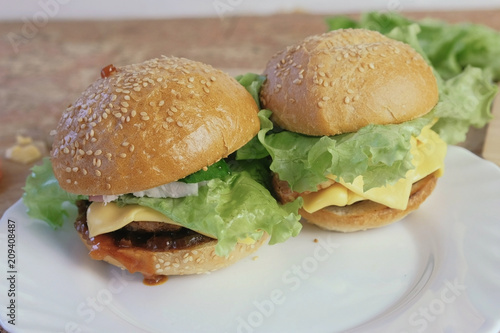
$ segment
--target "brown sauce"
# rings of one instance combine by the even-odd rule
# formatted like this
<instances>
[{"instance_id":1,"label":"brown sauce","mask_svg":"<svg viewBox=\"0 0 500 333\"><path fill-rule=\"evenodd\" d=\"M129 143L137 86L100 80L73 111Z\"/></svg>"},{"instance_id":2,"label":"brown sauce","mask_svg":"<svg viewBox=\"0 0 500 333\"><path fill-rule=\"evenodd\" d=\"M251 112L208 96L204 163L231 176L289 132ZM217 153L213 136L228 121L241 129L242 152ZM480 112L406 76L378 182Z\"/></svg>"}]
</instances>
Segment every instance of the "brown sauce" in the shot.
<instances>
[{"instance_id":1,"label":"brown sauce","mask_svg":"<svg viewBox=\"0 0 500 333\"><path fill-rule=\"evenodd\" d=\"M116 67L114 65L110 64L102 68L101 73L101 78L105 78L110 76L112 73L116 72Z\"/></svg>"},{"instance_id":2,"label":"brown sauce","mask_svg":"<svg viewBox=\"0 0 500 333\"><path fill-rule=\"evenodd\" d=\"M115 259L127 269L131 273L139 272L143 274L144 278L143 283L146 285L156 285L164 283L168 277L155 274L155 264L153 258L153 252L173 251L190 247L207 242L213 241L213 239L197 233L184 227L177 231L161 232L150 232L130 231L125 228L112 232L89 238L89 234L86 217L86 212L89 205L88 201L77 201L79 213L75 223L75 228L90 247L90 258L97 260L103 260L107 257L111 257Z\"/></svg>"}]
</instances>

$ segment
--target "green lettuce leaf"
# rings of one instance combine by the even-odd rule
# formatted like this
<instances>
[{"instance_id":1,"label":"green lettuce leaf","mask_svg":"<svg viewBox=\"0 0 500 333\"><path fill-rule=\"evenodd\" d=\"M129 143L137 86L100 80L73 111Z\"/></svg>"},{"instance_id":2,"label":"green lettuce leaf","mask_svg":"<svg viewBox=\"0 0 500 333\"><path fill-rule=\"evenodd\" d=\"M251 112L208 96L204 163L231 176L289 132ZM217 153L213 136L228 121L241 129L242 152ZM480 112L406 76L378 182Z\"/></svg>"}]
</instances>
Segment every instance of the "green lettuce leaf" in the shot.
<instances>
[{"instance_id":1,"label":"green lettuce leaf","mask_svg":"<svg viewBox=\"0 0 500 333\"><path fill-rule=\"evenodd\" d=\"M260 110L261 106L259 96L260 90L262 86L266 79L265 75L260 75L253 73L249 73L237 76L236 79L254 98ZM238 150L236 154L238 160L255 159L260 159L265 157L269 155L269 154L262 144L258 140L257 136L255 136L243 147Z\"/></svg>"},{"instance_id":2,"label":"green lettuce leaf","mask_svg":"<svg viewBox=\"0 0 500 333\"><path fill-rule=\"evenodd\" d=\"M36 219L46 221L51 227L56 228L61 227L67 218L76 214L76 210L75 201L83 199L87 199L87 196L71 194L60 188L59 184L54 175L50 159L46 157L41 165L37 165L32 168L31 173L27 178L24 189L24 193L22 199L27 208L28 215Z\"/></svg>"},{"instance_id":3,"label":"green lettuce leaf","mask_svg":"<svg viewBox=\"0 0 500 333\"><path fill-rule=\"evenodd\" d=\"M478 68L471 67L467 67L462 73L440 84L440 99L434 110L434 114L439 120L432 128L446 142L450 144L454 144L465 141L467 133L471 126L478 128L485 126L492 118L491 110L491 106L498 90L497 86L491 84L491 80L485 72Z\"/></svg>"},{"instance_id":4,"label":"green lettuce leaf","mask_svg":"<svg viewBox=\"0 0 500 333\"><path fill-rule=\"evenodd\" d=\"M171 198L152 198L144 197L140 198L130 195L120 196L117 201L118 205L137 204L155 209L184 226L199 232L215 236L218 240L215 251L218 256L227 256L239 240L250 238L256 240L260 239L264 231L270 235L270 244L282 242L298 234L301 230L300 217L297 212L301 204L300 200L281 206L275 200L264 186L253 179L248 171L233 172L226 180L213 179L205 186L200 187L198 195L175 199Z\"/></svg>"},{"instance_id":5,"label":"green lettuce leaf","mask_svg":"<svg viewBox=\"0 0 500 333\"><path fill-rule=\"evenodd\" d=\"M365 191L371 188L395 183L399 179L405 176L408 170L413 169L410 140L411 136L418 136L422 128L431 122L432 116L424 117L396 125L368 125L357 132L328 137L313 137L287 131L273 133L273 124L269 119L272 111L266 110L261 110L259 116L261 123L261 129L258 134L258 139L269 153L272 159L269 169L279 174L280 179L287 181L292 189L299 192L317 190L316 186L327 179L325 175L332 174L342 178L347 182L351 182L359 175L363 175ZM252 157L251 152L247 150L245 157Z\"/></svg>"},{"instance_id":6,"label":"green lettuce leaf","mask_svg":"<svg viewBox=\"0 0 500 333\"><path fill-rule=\"evenodd\" d=\"M260 109L260 104L259 93L262 85L266 79L265 75L260 75L253 73L246 73L248 74L239 75L234 78L252 95L252 96L256 102Z\"/></svg>"}]
</instances>

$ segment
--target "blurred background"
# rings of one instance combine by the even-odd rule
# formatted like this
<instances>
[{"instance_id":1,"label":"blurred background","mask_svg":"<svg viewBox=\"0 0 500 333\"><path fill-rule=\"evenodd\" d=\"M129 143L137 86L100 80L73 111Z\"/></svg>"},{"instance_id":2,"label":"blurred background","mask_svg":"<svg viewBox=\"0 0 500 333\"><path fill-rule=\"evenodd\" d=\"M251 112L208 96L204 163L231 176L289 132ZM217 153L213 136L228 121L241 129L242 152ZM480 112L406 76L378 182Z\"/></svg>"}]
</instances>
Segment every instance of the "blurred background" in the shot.
<instances>
[{"instance_id":1,"label":"blurred background","mask_svg":"<svg viewBox=\"0 0 500 333\"><path fill-rule=\"evenodd\" d=\"M430 0L371 0L343 1L313 0L309 1L299 0L191 0L184 1L172 0L151 0L127 2L115 0L111 1L89 0L56 0L22 1L0 0L0 20L15 20L25 18L31 18L39 9L48 8L56 2L59 8L53 9L53 19L97 19L152 18L195 17L207 17L231 15L264 15L299 11L318 14L333 13L350 13L369 10L384 10L417 11L438 10L442 11L472 9L486 9L500 6L500 0L446 0L442 1Z\"/></svg>"}]
</instances>

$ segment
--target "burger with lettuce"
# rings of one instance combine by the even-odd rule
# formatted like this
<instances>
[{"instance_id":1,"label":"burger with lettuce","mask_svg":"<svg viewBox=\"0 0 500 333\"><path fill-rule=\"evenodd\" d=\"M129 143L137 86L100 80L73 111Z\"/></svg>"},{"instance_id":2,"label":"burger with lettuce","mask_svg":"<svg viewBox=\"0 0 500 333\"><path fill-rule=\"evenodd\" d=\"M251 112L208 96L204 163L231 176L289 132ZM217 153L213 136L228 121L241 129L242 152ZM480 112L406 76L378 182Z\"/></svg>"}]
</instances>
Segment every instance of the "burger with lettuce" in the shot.
<instances>
[{"instance_id":1,"label":"burger with lettuce","mask_svg":"<svg viewBox=\"0 0 500 333\"><path fill-rule=\"evenodd\" d=\"M259 129L258 107L252 95L233 78L209 65L181 58L163 57L138 64L119 67L109 66L104 68L100 78L87 88L76 102L70 105L63 114L55 131L50 161L46 159L43 165L34 167L25 187L24 201L31 216L44 220L56 228L68 218L68 206L78 206L75 227L82 241L90 251L90 257L142 274L153 281L163 276L202 273L228 266L255 251L268 240L270 244L281 242L300 233L298 202L284 206L279 205L267 189L267 171L261 161L233 161L233 153L253 138Z\"/></svg>"},{"instance_id":2,"label":"burger with lettuce","mask_svg":"<svg viewBox=\"0 0 500 333\"><path fill-rule=\"evenodd\" d=\"M433 191L444 169L444 161L448 139L463 135L463 129L471 125L470 120L483 123L489 119L488 108L496 91L489 78L478 69L468 69L455 78L444 81L432 67L417 42L418 26L409 26L402 29L395 29L392 34L404 43L367 29L341 29L310 37L277 53L268 63L262 76L255 76L254 80L262 84L260 91L262 128L256 139L238 152L238 158L243 159L269 156L272 161L270 168L274 174L273 180L274 192L282 203L292 202L299 197L304 201L300 213L305 220L327 230L348 232L379 227L399 220L419 207ZM455 121L454 117L464 117L464 122ZM472 103L459 103L465 99Z\"/></svg>"}]
</instances>

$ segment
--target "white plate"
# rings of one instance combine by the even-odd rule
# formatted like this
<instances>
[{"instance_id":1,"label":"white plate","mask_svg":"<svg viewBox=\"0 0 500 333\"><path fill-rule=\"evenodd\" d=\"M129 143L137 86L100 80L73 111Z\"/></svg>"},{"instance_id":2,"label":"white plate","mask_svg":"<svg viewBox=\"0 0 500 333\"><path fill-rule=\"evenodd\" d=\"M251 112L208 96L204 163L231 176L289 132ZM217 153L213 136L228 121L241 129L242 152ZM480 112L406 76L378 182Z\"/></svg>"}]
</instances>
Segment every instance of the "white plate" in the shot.
<instances>
[{"instance_id":1,"label":"white plate","mask_svg":"<svg viewBox=\"0 0 500 333\"><path fill-rule=\"evenodd\" d=\"M299 236L283 244L263 247L255 254L226 269L211 274L170 278L166 283L153 287L144 285L140 274L131 275L104 263L89 259L70 222L61 231L53 231L45 223L28 218L21 200L10 208L0 221L0 267L2 283L0 288L0 318L3 326L10 332L312 332L489 332L499 333L500 326L500 168L458 147L450 147L446 162L446 171L432 196L415 212L400 222L380 229L350 234L330 233L307 225ZM7 225L9 220L15 221L16 273L8 273ZM7 306L15 300L15 325L10 325ZM15 297L9 297L10 282L5 280L11 275L15 277Z\"/></svg>"}]
</instances>

